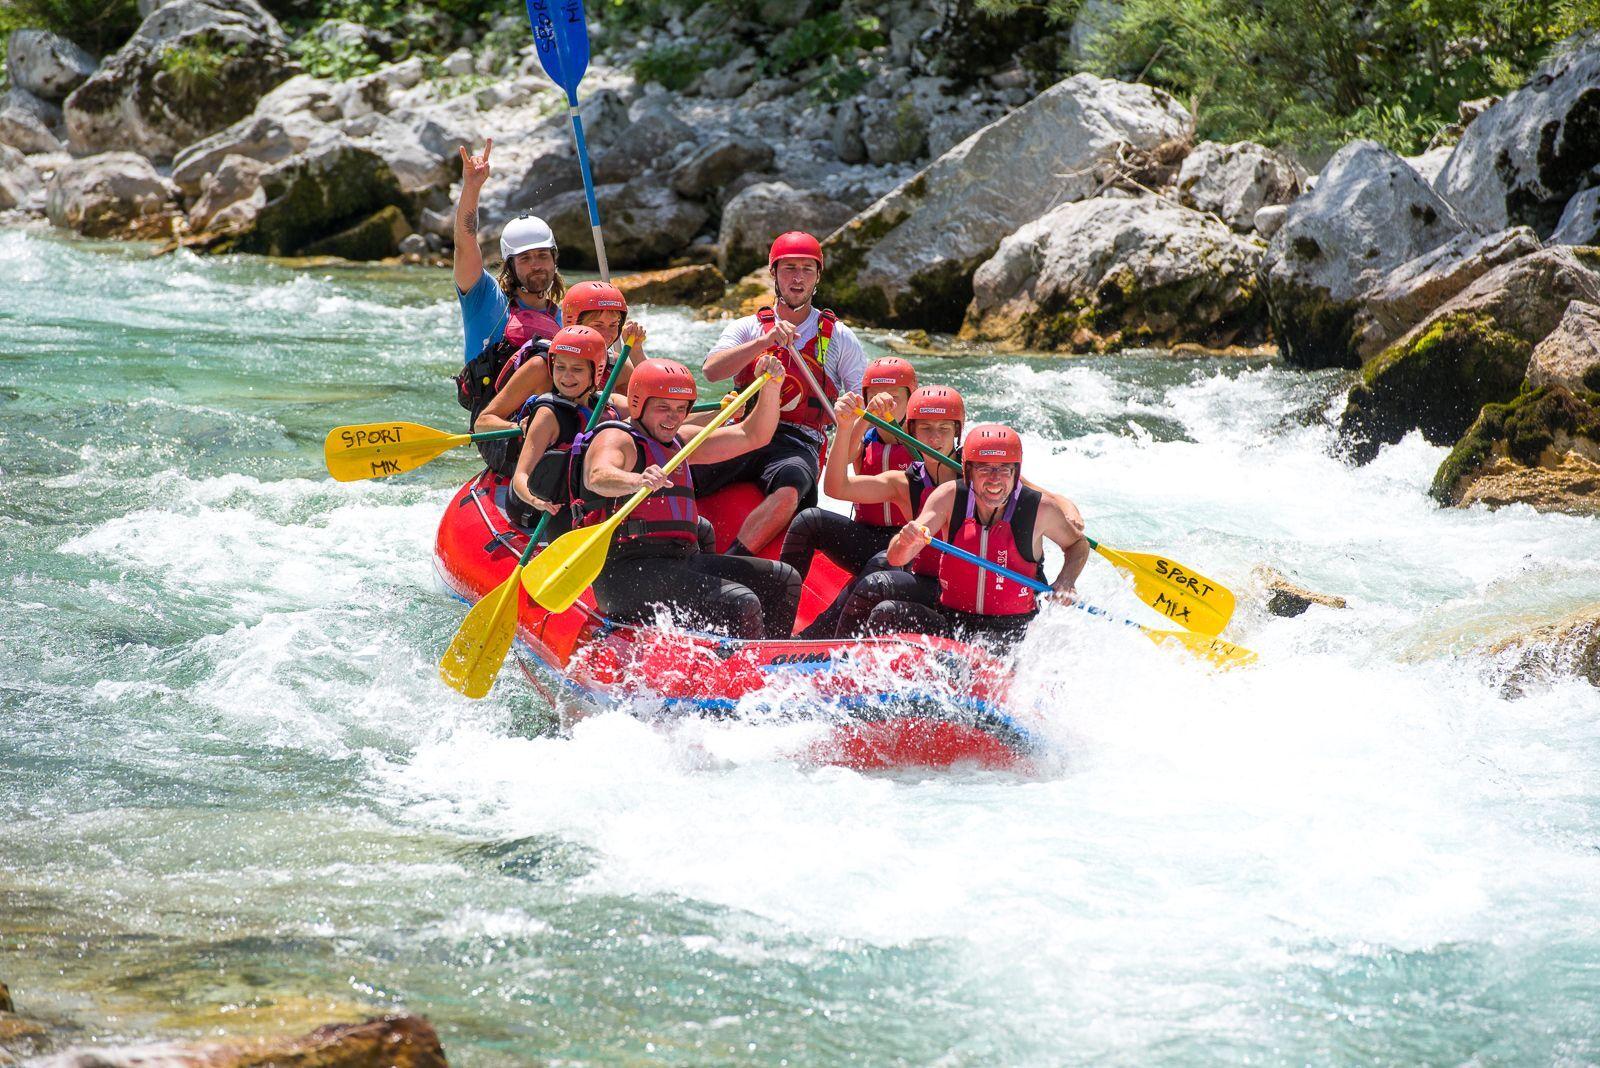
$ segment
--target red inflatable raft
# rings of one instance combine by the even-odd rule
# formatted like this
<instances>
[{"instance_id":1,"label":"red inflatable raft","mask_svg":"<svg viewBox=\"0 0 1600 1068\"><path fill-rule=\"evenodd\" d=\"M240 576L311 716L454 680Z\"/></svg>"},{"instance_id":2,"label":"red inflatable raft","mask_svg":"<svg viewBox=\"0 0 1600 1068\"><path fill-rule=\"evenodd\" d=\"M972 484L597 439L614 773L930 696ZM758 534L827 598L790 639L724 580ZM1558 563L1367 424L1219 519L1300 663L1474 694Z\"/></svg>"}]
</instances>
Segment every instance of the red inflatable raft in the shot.
<instances>
[{"instance_id":1,"label":"red inflatable raft","mask_svg":"<svg viewBox=\"0 0 1600 1068\"><path fill-rule=\"evenodd\" d=\"M989 768L1024 768L1035 751L1035 738L1005 707L1010 670L989 652L962 643L919 635L828 641L781 640L743 641L678 629L614 624L599 615L588 592L567 612L548 613L519 593L518 659L531 683L568 721L598 709L621 707L645 717L756 717L824 721L824 738L799 757L862 768L968 765ZM527 534L509 524L504 509L507 481L486 471L465 484L448 505L438 529L435 564L449 590L473 603L506 578L526 545ZM760 495L753 485L734 485L698 503L717 527L717 549L724 549ZM803 627L833 599L848 577L820 555L808 574L797 627Z\"/></svg>"}]
</instances>

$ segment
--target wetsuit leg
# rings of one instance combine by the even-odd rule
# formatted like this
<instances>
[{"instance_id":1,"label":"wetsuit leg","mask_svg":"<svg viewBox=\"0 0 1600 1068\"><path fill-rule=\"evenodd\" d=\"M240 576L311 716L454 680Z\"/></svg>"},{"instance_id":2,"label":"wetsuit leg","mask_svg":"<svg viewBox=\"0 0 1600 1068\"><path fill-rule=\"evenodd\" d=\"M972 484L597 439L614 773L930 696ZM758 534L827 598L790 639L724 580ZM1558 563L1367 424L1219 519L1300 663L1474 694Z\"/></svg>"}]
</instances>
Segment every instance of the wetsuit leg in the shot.
<instances>
[{"instance_id":1,"label":"wetsuit leg","mask_svg":"<svg viewBox=\"0 0 1600 1068\"><path fill-rule=\"evenodd\" d=\"M743 589L755 598L755 616L762 625L760 634L740 634L736 636L786 638L791 635L800 599L802 584L799 574L791 567L780 562L751 557L702 554L691 558L688 565L701 574L718 577L729 585ZM749 614L742 598L732 597L741 605L738 613L725 613L731 618L736 617L743 624Z\"/></svg>"},{"instance_id":2,"label":"wetsuit leg","mask_svg":"<svg viewBox=\"0 0 1600 1068\"><path fill-rule=\"evenodd\" d=\"M955 632L955 626L944 611L936 606L895 599L878 602L872 609L865 622L865 632L871 634L882 634L907 632L949 637Z\"/></svg>"},{"instance_id":3,"label":"wetsuit leg","mask_svg":"<svg viewBox=\"0 0 1600 1068\"><path fill-rule=\"evenodd\" d=\"M1023 638L1036 613L1000 616L981 615L944 609L943 613L950 621L953 635L959 639L978 643L997 651L1002 652Z\"/></svg>"},{"instance_id":4,"label":"wetsuit leg","mask_svg":"<svg viewBox=\"0 0 1600 1068\"><path fill-rule=\"evenodd\" d=\"M697 516L697 535L700 551L705 554L712 554L716 552L715 545L715 527L706 516Z\"/></svg>"},{"instance_id":5,"label":"wetsuit leg","mask_svg":"<svg viewBox=\"0 0 1600 1068\"><path fill-rule=\"evenodd\" d=\"M859 574L871 559L885 550L898 528L863 524L846 515L821 508L808 508L795 515L785 537L779 559L797 570L803 577L807 575L815 552L821 552L837 565L854 575Z\"/></svg>"},{"instance_id":6,"label":"wetsuit leg","mask_svg":"<svg viewBox=\"0 0 1600 1068\"><path fill-rule=\"evenodd\" d=\"M941 592L938 580L930 576L920 576L904 570L891 568L866 575L855 585L842 610L836 633L843 638L869 631L869 618L878 604L888 601L933 606L937 604Z\"/></svg>"},{"instance_id":7,"label":"wetsuit leg","mask_svg":"<svg viewBox=\"0 0 1600 1068\"><path fill-rule=\"evenodd\" d=\"M724 561L732 558L694 554L680 558L638 557L608 563L593 585L597 603L605 615L622 622L651 622L657 609L665 606L682 625L739 638L762 638L764 634L762 600L750 587L714 573L720 569L706 561Z\"/></svg>"}]
</instances>

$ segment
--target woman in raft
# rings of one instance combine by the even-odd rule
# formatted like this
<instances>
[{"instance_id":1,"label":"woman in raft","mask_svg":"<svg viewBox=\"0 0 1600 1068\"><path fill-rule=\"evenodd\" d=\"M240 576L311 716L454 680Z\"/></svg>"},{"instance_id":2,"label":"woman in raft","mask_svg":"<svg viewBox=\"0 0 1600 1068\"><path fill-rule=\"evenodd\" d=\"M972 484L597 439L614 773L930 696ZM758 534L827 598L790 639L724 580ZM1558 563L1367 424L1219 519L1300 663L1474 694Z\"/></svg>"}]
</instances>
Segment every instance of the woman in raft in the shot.
<instances>
[{"instance_id":1,"label":"woman in raft","mask_svg":"<svg viewBox=\"0 0 1600 1068\"><path fill-rule=\"evenodd\" d=\"M629 365L621 370L615 390L625 392L631 368L644 358L645 331L639 324L627 322L627 301L614 285L598 281L585 281L574 284L565 291L561 301L562 324L588 326L600 334L609 355L621 339L631 345ZM506 429L517 425L517 413L531 400L550 392L553 384L549 356L535 340L522 347L505 365L498 380L494 397L478 416L473 431ZM512 441L502 464L489 464L497 473L509 476L516 470L521 450L517 442ZM599 374L602 384L609 369L609 360Z\"/></svg>"},{"instance_id":2,"label":"woman in raft","mask_svg":"<svg viewBox=\"0 0 1600 1068\"><path fill-rule=\"evenodd\" d=\"M923 499L935 487L958 477L958 473L930 457L917 461L907 448L905 464L899 466L865 463L854 473L847 461L848 449L831 450L824 471L823 489L831 498L854 503L856 517L886 518L896 525L880 524L864 527L884 547L859 566L855 579L801 636L808 638L826 638L857 633L865 617L848 618L850 603L865 598L866 612L878 601L895 597L901 583L936 580L937 552L930 550L925 561L920 556L909 571L888 567L885 550L898 528L920 511ZM965 414L963 397L950 386L919 387L900 407L906 431L933 450L958 458ZM866 421L858 415L862 398L848 394L835 406L839 441L855 441ZM882 392L866 404L874 415L887 419L890 399ZM836 513L828 513L845 522L851 521Z\"/></svg>"},{"instance_id":3,"label":"woman in raft","mask_svg":"<svg viewBox=\"0 0 1600 1068\"><path fill-rule=\"evenodd\" d=\"M637 366L628 391L628 422L608 422L579 437L572 456L573 498L582 511L579 527L601 523L642 486L654 490L614 534L606 566L592 585L597 604L611 618L632 622L648 619L660 607L675 608L709 629L738 638L787 637L791 632L801 593L801 579L792 567L771 560L701 552L693 475L687 463L666 474L662 469L684 444L679 435L698 392L692 373L674 361L651 359ZM704 440L696 455L712 463L741 456L766 444L777 426L783 374L779 358L768 354L755 362L756 374L771 373L750 415L739 423L717 429Z\"/></svg>"}]
</instances>

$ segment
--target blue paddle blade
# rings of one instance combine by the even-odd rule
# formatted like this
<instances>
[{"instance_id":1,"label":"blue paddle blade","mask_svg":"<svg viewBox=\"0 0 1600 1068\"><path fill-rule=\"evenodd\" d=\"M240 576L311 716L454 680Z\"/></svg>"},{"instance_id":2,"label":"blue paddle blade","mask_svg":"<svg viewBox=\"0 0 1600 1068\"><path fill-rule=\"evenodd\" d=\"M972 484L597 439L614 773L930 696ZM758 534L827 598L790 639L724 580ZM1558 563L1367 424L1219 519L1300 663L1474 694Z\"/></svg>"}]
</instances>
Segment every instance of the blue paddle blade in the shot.
<instances>
[{"instance_id":1,"label":"blue paddle blade","mask_svg":"<svg viewBox=\"0 0 1600 1068\"><path fill-rule=\"evenodd\" d=\"M526 7L541 66L556 85L565 91L571 104L576 102L578 85L586 72L589 59L589 46L585 16L582 0L526 0Z\"/></svg>"}]
</instances>

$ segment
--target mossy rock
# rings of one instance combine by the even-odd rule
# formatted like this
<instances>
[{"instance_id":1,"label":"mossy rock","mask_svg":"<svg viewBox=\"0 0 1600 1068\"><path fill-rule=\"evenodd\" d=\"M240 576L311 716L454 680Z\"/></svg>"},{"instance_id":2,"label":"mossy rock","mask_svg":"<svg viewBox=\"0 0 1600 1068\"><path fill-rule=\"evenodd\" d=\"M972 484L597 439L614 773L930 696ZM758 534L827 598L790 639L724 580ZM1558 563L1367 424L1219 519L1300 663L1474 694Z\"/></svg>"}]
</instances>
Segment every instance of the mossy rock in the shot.
<instances>
[{"instance_id":1,"label":"mossy rock","mask_svg":"<svg viewBox=\"0 0 1600 1068\"><path fill-rule=\"evenodd\" d=\"M252 229L241 235L230 250L280 256L315 255L314 249L336 239L326 235L341 235L367 221L384 207L404 208L409 205L390 166L374 152L345 143L329 145L289 159L263 174L262 188L267 200ZM394 254L393 246L386 251L371 259Z\"/></svg>"},{"instance_id":2,"label":"mossy rock","mask_svg":"<svg viewBox=\"0 0 1600 1068\"><path fill-rule=\"evenodd\" d=\"M1419 429L1431 444L1452 444L1466 431L1484 405L1507 402L1518 394L1534 343L1499 328L1494 318L1478 312L1449 313L1392 346L1363 369L1359 383L1351 390L1340 428L1360 463L1372 460L1381 444L1397 442L1412 429Z\"/></svg>"},{"instance_id":3,"label":"mossy rock","mask_svg":"<svg viewBox=\"0 0 1600 1068\"><path fill-rule=\"evenodd\" d=\"M1273 335L1279 341L1286 363L1306 369L1334 367L1356 368L1360 364L1353 341L1355 316L1360 306L1356 301L1335 301L1325 289L1281 286L1274 292L1269 289L1263 302Z\"/></svg>"},{"instance_id":4,"label":"mossy rock","mask_svg":"<svg viewBox=\"0 0 1600 1068\"><path fill-rule=\"evenodd\" d=\"M334 256L349 260L366 261L382 259L397 254L399 242L413 232L402 211L391 205L383 208L345 230L306 246L300 252L306 256Z\"/></svg>"},{"instance_id":5,"label":"mossy rock","mask_svg":"<svg viewBox=\"0 0 1600 1068\"><path fill-rule=\"evenodd\" d=\"M1432 483L1431 495L1443 505L1459 505L1473 478L1496 457L1504 456L1524 467L1534 467L1552 458L1546 454L1574 438L1586 439L1600 447L1600 393L1575 394L1562 386L1547 386L1526 391L1509 402L1484 405L1479 415L1439 468Z\"/></svg>"}]
</instances>

